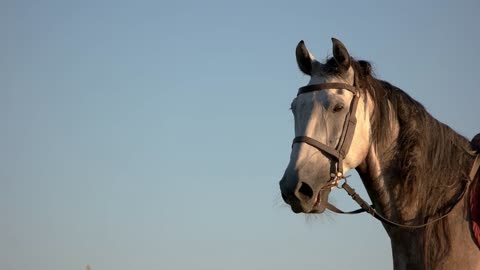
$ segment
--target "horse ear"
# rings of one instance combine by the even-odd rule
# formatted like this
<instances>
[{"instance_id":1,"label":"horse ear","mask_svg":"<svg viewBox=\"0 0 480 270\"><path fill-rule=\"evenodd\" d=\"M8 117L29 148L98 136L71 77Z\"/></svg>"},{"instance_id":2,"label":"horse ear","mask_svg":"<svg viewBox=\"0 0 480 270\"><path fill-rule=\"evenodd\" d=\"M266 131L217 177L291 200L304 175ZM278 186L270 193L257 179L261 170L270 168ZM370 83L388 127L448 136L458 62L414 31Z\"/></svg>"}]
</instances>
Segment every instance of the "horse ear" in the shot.
<instances>
[{"instance_id":1,"label":"horse ear","mask_svg":"<svg viewBox=\"0 0 480 270\"><path fill-rule=\"evenodd\" d=\"M312 54L308 51L305 45L303 40L301 40L298 44L296 48L296 56L297 64L299 68L304 74L311 75L312 73L312 61L315 60L315 59Z\"/></svg>"},{"instance_id":2,"label":"horse ear","mask_svg":"<svg viewBox=\"0 0 480 270\"><path fill-rule=\"evenodd\" d=\"M333 49L333 55L335 60L340 67L346 70L350 67L350 56L346 48L343 44L342 42L337 39L332 37Z\"/></svg>"}]
</instances>

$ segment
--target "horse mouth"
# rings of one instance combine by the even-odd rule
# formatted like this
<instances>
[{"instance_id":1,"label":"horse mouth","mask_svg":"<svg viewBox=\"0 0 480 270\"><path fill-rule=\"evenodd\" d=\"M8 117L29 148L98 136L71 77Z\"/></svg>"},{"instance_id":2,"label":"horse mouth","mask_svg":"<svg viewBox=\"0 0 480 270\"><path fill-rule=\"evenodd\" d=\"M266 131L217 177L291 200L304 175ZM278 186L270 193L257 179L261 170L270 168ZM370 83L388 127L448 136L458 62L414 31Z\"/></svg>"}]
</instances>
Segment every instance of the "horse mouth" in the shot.
<instances>
[{"instance_id":1,"label":"horse mouth","mask_svg":"<svg viewBox=\"0 0 480 270\"><path fill-rule=\"evenodd\" d=\"M316 196L313 203L312 208L311 210L306 213L311 214L317 214L322 213L325 211L326 207L326 202L322 201L322 191L319 191ZM326 195L325 198L326 200Z\"/></svg>"},{"instance_id":2,"label":"horse mouth","mask_svg":"<svg viewBox=\"0 0 480 270\"><path fill-rule=\"evenodd\" d=\"M312 188L304 188L302 191L302 186L296 191L292 193L292 188L288 189L285 183L286 181L284 176L280 182L280 191L282 198L285 203L291 207L292 212L296 213L313 214L323 213L327 207L328 201L328 196L331 190L330 188L320 188L316 187Z\"/></svg>"},{"instance_id":3,"label":"horse mouth","mask_svg":"<svg viewBox=\"0 0 480 270\"><path fill-rule=\"evenodd\" d=\"M321 190L320 190L315 197L314 203L313 204L313 208L319 207L317 206L320 204L321 198Z\"/></svg>"},{"instance_id":4,"label":"horse mouth","mask_svg":"<svg viewBox=\"0 0 480 270\"><path fill-rule=\"evenodd\" d=\"M295 213L314 214L319 214L324 212L326 208L326 203L327 197L329 192L325 192L324 190L319 190L313 200L313 202L311 206L299 204L291 204L292 211Z\"/></svg>"}]
</instances>

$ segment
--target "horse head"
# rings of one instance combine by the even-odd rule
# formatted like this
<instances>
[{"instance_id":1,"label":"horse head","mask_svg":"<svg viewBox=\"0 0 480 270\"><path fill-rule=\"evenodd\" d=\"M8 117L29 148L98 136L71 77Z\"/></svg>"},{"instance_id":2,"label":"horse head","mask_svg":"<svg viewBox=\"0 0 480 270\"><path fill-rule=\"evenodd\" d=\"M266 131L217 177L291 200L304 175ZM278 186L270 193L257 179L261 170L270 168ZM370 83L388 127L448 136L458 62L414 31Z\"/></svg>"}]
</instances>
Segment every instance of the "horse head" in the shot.
<instances>
[{"instance_id":1,"label":"horse head","mask_svg":"<svg viewBox=\"0 0 480 270\"><path fill-rule=\"evenodd\" d=\"M298 66L303 73L311 77L307 86L300 88L297 97L291 102L291 110L294 116L294 123L295 137L291 152L289 163L280 182L280 188L282 197L295 213L320 213L324 211L328 202L328 196L331 190L343 176L344 172L356 167L366 158L370 144L370 118L372 111L367 94L356 85L356 71L352 64L354 60L350 56L346 48L339 40L332 38L333 48L333 56L324 63L319 62L307 49L303 41L300 41L296 48L296 58Z\"/></svg>"}]
</instances>

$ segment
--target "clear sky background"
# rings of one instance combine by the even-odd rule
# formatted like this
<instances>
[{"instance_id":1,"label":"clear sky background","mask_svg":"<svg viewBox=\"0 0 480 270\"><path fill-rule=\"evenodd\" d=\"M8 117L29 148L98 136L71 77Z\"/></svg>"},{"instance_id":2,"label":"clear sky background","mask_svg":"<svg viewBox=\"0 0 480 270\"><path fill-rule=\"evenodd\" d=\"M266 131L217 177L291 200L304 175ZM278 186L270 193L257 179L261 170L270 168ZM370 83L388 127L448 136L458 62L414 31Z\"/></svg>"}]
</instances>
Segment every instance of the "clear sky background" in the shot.
<instances>
[{"instance_id":1,"label":"clear sky background","mask_svg":"<svg viewBox=\"0 0 480 270\"><path fill-rule=\"evenodd\" d=\"M331 54L331 36L341 39L354 57L372 61L378 76L402 88L426 106L434 116L469 138L480 131L480 29L478 1L371 1L265 1L16 1L2 0L0 8L0 270L49 270L84 269L88 263L93 270L206 269L390 269L392 264L389 240L381 225L367 215L345 217L332 214L309 217L293 214L280 198L278 182L288 162L293 131L293 118L288 108L298 88L309 80L297 70L294 54L295 46L301 38L320 60ZM356 207L342 191L334 191L331 201L347 209ZM356 173L351 184L365 194Z\"/></svg>"}]
</instances>

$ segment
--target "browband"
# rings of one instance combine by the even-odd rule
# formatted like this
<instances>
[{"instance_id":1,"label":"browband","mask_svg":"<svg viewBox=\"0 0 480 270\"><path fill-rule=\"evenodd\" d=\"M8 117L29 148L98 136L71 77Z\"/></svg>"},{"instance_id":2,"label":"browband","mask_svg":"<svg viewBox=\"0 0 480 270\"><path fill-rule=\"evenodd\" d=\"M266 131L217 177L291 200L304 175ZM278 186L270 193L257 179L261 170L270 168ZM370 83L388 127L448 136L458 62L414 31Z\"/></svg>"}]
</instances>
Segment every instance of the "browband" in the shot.
<instances>
[{"instance_id":1,"label":"browband","mask_svg":"<svg viewBox=\"0 0 480 270\"><path fill-rule=\"evenodd\" d=\"M301 94L322 90L329 89L344 89L349 91L353 93L353 94L357 94L356 89L354 86L348 84L342 83L320 83L322 84L317 84L304 86L300 88L299 89L297 95L297 96Z\"/></svg>"}]
</instances>

